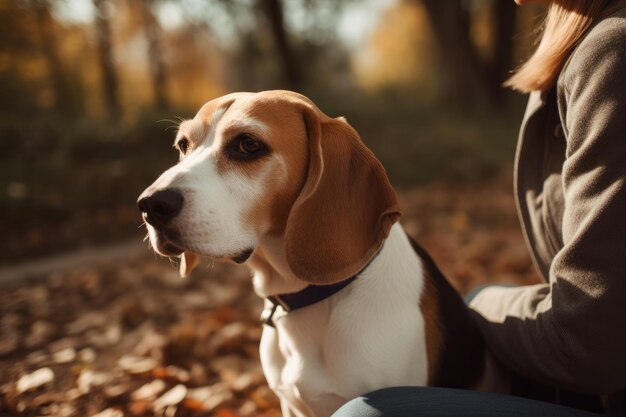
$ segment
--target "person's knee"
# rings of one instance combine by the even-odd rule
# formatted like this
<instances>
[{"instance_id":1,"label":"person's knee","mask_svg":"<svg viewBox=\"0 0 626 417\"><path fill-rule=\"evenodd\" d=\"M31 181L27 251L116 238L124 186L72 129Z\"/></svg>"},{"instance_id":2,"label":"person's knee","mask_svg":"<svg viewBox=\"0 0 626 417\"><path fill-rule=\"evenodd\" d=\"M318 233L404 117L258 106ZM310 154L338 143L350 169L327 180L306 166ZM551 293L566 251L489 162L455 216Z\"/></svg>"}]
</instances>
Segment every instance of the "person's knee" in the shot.
<instances>
[{"instance_id":1,"label":"person's knee","mask_svg":"<svg viewBox=\"0 0 626 417\"><path fill-rule=\"evenodd\" d=\"M522 417L545 415L555 417L591 417L600 415L548 403L511 396L454 389L419 387L395 387L382 389L364 395L350 401L336 411L332 417L417 417L421 416L436 417L466 416L471 417L499 416Z\"/></svg>"},{"instance_id":2,"label":"person's knee","mask_svg":"<svg viewBox=\"0 0 626 417\"><path fill-rule=\"evenodd\" d=\"M382 417L383 415L380 411L368 404L366 397L358 397L348 402L338 409L331 417Z\"/></svg>"},{"instance_id":3,"label":"person's knee","mask_svg":"<svg viewBox=\"0 0 626 417\"><path fill-rule=\"evenodd\" d=\"M395 387L391 388L386 388L372 392L356 398L350 401L337 410L332 417L416 417L417 410L430 408L422 403L421 399L425 389L421 387Z\"/></svg>"}]
</instances>

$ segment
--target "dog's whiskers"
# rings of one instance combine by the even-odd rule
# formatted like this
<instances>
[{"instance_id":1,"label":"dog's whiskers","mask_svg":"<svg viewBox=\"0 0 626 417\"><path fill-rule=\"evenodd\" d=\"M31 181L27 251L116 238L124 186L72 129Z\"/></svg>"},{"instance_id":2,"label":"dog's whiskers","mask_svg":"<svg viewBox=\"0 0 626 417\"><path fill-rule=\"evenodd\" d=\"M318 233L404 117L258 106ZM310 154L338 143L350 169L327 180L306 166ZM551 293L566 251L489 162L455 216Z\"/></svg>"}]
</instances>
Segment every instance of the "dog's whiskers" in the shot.
<instances>
[{"instance_id":1,"label":"dog's whiskers","mask_svg":"<svg viewBox=\"0 0 626 417\"><path fill-rule=\"evenodd\" d=\"M177 125L181 123L183 119L178 116L175 116L179 118L179 120L169 119L161 119L157 121L156 122L156 123L169 122Z\"/></svg>"},{"instance_id":2,"label":"dog's whiskers","mask_svg":"<svg viewBox=\"0 0 626 417\"><path fill-rule=\"evenodd\" d=\"M149 249L151 249L153 253L154 258L157 259L157 254L156 250L152 245L150 240L149 239L149 234L147 234L143 240L143 242L146 242Z\"/></svg>"},{"instance_id":3,"label":"dog's whiskers","mask_svg":"<svg viewBox=\"0 0 626 417\"><path fill-rule=\"evenodd\" d=\"M185 120L185 118L180 116L175 116L174 115L175 119L162 119L157 121L157 123L167 122L172 123L172 125L165 128L165 131L168 131L170 129L177 129L181 123Z\"/></svg>"}]
</instances>

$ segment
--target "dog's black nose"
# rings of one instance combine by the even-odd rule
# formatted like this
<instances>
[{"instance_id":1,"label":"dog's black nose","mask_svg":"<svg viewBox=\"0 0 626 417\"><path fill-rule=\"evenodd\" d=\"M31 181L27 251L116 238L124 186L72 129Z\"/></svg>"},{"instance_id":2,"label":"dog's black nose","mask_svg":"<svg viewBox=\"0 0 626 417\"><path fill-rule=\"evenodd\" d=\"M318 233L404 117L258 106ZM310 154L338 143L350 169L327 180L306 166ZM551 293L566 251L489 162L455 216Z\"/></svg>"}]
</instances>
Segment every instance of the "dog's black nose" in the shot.
<instances>
[{"instance_id":1,"label":"dog's black nose","mask_svg":"<svg viewBox=\"0 0 626 417\"><path fill-rule=\"evenodd\" d=\"M159 191L147 196L141 196L137 203L140 210L147 215L146 219L150 224L157 225L164 225L177 215L181 211L183 204L183 197L178 191L166 189Z\"/></svg>"}]
</instances>

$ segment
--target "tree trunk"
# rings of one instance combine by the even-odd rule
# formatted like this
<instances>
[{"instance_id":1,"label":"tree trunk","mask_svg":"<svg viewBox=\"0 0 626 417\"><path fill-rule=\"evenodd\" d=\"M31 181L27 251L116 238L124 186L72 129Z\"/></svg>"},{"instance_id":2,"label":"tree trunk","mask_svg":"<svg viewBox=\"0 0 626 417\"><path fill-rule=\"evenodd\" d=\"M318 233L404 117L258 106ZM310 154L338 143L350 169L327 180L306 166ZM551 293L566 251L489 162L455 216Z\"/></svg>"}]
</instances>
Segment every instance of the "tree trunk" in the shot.
<instances>
[{"instance_id":1,"label":"tree trunk","mask_svg":"<svg viewBox=\"0 0 626 417\"><path fill-rule=\"evenodd\" d=\"M281 65L285 81L290 89L295 90L299 90L302 86L302 75L299 67L298 62L288 41L288 37L284 22L283 6L280 0L260 0L260 4L270 24L273 38Z\"/></svg>"},{"instance_id":2,"label":"tree trunk","mask_svg":"<svg viewBox=\"0 0 626 417\"><path fill-rule=\"evenodd\" d=\"M104 96L105 105L109 117L114 120L120 119L122 112L119 97L119 79L115 67L112 51L112 47L110 21L109 11L107 5L107 0L94 0L94 4L97 10L96 17L96 28L99 60L101 71L101 78Z\"/></svg>"},{"instance_id":3,"label":"tree trunk","mask_svg":"<svg viewBox=\"0 0 626 417\"><path fill-rule=\"evenodd\" d=\"M507 79L512 68L512 57L513 47L512 43L515 25L517 6L510 1L492 0L492 11L491 16L493 20L493 36L491 72L491 93L497 102L500 103L505 100L505 91L501 84Z\"/></svg>"},{"instance_id":4,"label":"tree trunk","mask_svg":"<svg viewBox=\"0 0 626 417\"><path fill-rule=\"evenodd\" d=\"M485 78L485 68L481 63L475 48L471 40L469 31L470 19L468 11L463 8L461 0L421 0L431 22L435 42L439 51L439 58L444 74L444 95L446 100L461 108L468 108L478 103L484 103L488 98L486 93L490 91ZM506 0L496 0L502 3Z\"/></svg>"},{"instance_id":5,"label":"tree trunk","mask_svg":"<svg viewBox=\"0 0 626 417\"><path fill-rule=\"evenodd\" d=\"M60 113L72 116L76 115L78 111L76 104L72 99L69 82L65 73L57 47L57 39L54 27L53 19L51 15L49 3L46 1L36 1L35 7L42 48L50 73L51 83L53 87L55 96L55 107Z\"/></svg>"},{"instance_id":6,"label":"tree trunk","mask_svg":"<svg viewBox=\"0 0 626 417\"><path fill-rule=\"evenodd\" d=\"M148 53L150 70L155 101L156 106L160 109L165 110L169 109L170 105L167 92L167 84L168 77L167 70L162 58L162 50L163 51L161 39L162 31L160 26L153 13L151 8L152 0L141 0L141 12L144 31L149 47Z\"/></svg>"}]
</instances>

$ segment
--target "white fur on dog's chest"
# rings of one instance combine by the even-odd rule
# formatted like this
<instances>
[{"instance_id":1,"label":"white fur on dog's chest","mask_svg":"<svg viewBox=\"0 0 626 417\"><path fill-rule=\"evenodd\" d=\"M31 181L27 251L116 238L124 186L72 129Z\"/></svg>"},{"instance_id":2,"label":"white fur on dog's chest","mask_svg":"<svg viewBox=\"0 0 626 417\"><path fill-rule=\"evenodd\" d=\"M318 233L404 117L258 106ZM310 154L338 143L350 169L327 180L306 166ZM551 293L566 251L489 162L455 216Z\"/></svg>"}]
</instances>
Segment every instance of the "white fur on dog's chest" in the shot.
<instances>
[{"instance_id":1,"label":"white fur on dog's chest","mask_svg":"<svg viewBox=\"0 0 626 417\"><path fill-rule=\"evenodd\" d=\"M373 390L391 386L408 385L427 385L428 369L424 330L425 326L420 304L423 282L421 262L414 252L401 226L395 224L381 252L356 281L338 293L319 303L290 313L276 321L276 328L265 326L261 342L261 363L270 386L295 415L308 416L328 416L348 400Z\"/></svg>"}]
</instances>

